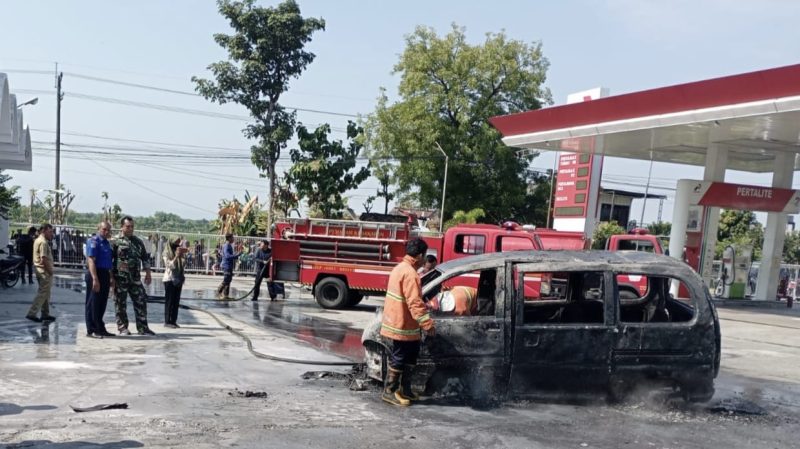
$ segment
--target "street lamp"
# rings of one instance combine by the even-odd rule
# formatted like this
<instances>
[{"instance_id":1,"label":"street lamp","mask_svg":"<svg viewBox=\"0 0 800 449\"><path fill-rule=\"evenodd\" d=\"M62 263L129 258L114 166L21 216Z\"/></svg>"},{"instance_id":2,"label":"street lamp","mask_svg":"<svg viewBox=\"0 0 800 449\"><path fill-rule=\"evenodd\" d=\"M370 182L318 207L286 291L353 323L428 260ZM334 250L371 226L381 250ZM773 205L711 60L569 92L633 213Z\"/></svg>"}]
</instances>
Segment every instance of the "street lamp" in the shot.
<instances>
[{"instance_id":1,"label":"street lamp","mask_svg":"<svg viewBox=\"0 0 800 449\"><path fill-rule=\"evenodd\" d=\"M34 98L18 105L17 106L18 109L24 106L29 105L36 105L38 102L38 97L34 97Z\"/></svg>"},{"instance_id":2,"label":"street lamp","mask_svg":"<svg viewBox=\"0 0 800 449\"><path fill-rule=\"evenodd\" d=\"M448 164L449 158L437 141L436 143L435 141L437 149L441 152L445 159L444 177L443 184L442 193L441 208L439 228L439 232L442 233L443 230L444 212L445 199L447 180Z\"/></svg>"}]
</instances>

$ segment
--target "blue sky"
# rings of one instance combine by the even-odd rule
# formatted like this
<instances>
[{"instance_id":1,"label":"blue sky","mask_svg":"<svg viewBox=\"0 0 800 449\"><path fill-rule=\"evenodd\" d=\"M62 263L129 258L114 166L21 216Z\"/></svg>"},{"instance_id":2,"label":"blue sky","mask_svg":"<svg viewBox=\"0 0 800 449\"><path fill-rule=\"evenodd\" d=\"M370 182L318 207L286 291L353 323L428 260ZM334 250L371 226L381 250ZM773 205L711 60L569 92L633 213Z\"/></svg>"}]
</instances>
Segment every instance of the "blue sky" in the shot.
<instances>
[{"instance_id":1,"label":"blue sky","mask_svg":"<svg viewBox=\"0 0 800 449\"><path fill-rule=\"evenodd\" d=\"M150 109L90 100L86 95L234 115L247 115L237 105L219 106L196 97L92 81L78 76L89 76L192 92L191 75L205 75L205 66L226 56L211 38L213 33L230 31L213 1L185 0L136 2L7 0L1 3L4 37L0 53L0 70L9 73L11 88L23 100L38 96L40 104L24 109L35 143L33 172L12 172L12 184L21 186L25 203L30 188L52 188L54 182L53 131L55 127L54 76L29 71L53 71L55 61L65 73L62 124L64 149L79 145L62 155L61 181L77 195L72 208L79 211L100 211L103 190L128 213L144 215L160 210L194 218L211 217L220 198L242 197L245 188L264 199L267 185L247 160L249 144L241 133L244 121ZM478 44L486 33L504 30L510 38L528 42L541 41L550 66L546 83L556 104L562 104L569 93L599 86L608 87L612 95L800 62L799 1L775 0L638 1L634 0L496 1L300 1L302 14L326 19L326 30L315 35L310 47L318 57L281 101L287 106L356 115L370 113L382 85L393 97L399 79L390 73L404 47L404 37L418 25L431 26L444 35L453 23L466 27L469 40ZM157 160L101 159L79 150L126 147L155 152L164 151L163 145L92 138L88 136L228 148L227 153L242 157L221 165L165 165ZM645 183L647 162L606 159L604 181L608 187L636 189L628 184ZM701 169L655 164L652 184L673 189L675 179L701 176ZM341 138L347 116L299 112L299 120L311 126L327 122L335 128L334 137ZM351 193L351 207L357 210L378 184L372 179ZM767 185L770 177L728 171L728 181ZM533 164L543 169L553 166L553 155L544 153ZM658 206L649 202L644 221L654 221ZM672 205L667 200L663 218L669 221ZM640 201L635 203L632 217L639 218ZM671 190L656 190L671 196Z\"/></svg>"}]
</instances>

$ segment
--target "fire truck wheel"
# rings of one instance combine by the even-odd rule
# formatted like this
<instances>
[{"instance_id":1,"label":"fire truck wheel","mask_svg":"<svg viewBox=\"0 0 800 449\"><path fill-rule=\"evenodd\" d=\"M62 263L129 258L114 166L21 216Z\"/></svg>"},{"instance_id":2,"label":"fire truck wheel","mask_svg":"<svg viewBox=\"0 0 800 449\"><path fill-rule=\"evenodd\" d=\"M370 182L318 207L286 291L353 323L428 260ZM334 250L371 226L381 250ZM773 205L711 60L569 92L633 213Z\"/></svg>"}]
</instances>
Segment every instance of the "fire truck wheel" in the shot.
<instances>
[{"instance_id":1,"label":"fire truck wheel","mask_svg":"<svg viewBox=\"0 0 800 449\"><path fill-rule=\"evenodd\" d=\"M340 309L348 306L348 288L345 282L341 279L334 277L326 277L318 282L315 289L315 300L320 306L326 309Z\"/></svg>"},{"instance_id":2,"label":"fire truck wheel","mask_svg":"<svg viewBox=\"0 0 800 449\"><path fill-rule=\"evenodd\" d=\"M351 290L349 293L348 298L348 305L350 306L354 306L358 304L363 300L364 296L363 294L358 291Z\"/></svg>"}]
</instances>

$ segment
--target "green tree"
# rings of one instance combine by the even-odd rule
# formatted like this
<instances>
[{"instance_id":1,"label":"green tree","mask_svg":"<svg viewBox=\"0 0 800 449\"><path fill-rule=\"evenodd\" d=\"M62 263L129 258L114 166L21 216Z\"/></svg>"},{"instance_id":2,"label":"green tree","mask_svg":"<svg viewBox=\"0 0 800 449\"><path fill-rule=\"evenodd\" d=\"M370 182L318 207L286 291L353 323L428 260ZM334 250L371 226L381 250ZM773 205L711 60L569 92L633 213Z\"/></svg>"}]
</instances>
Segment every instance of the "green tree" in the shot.
<instances>
[{"instance_id":1,"label":"green tree","mask_svg":"<svg viewBox=\"0 0 800 449\"><path fill-rule=\"evenodd\" d=\"M727 210L723 210L720 215L719 224L717 235L717 244L715 248L715 257L720 258L724 249L730 244L749 245L753 246L753 259L760 261L764 237L764 230L762 225L757 220L755 213L751 211Z\"/></svg>"},{"instance_id":2,"label":"green tree","mask_svg":"<svg viewBox=\"0 0 800 449\"><path fill-rule=\"evenodd\" d=\"M449 228L456 225L461 224L475 224L479 222L486 215L484 210L480 208L475 208L468 211L458 210L454 212L452 218L445 223L445 228Z\"/></svg>"},{"instance_id":3,"label":"green tree","mask_svg":"<svg viewBox=\"0 0 800 449\"><path fill-rule=\"evenodd\" d=\"M783 251L783 262L791 264L800 264L800 231L793 231L786 235Z\"/></svg>"},{"instance_id":4,"label":"green tree","mask_svg":"<svg viewBox=\"0 0 800 449\"><path fill-rule=\"evenodd\" d=\"M363 167L354 173L350 173L357 163L357 157L362 149L363 129L350 121L347 127L348 146L344 147L341 141L329 141L330 126L326 124L318 126L312 134L302 124L297 127L298 144L299 148L290 150L293 165L289 172L289 178L301 198L305 198L312 214L327 218L341 217L341 209L346 208L347 204L343 194L349 190L355 188L370 176L368 167Z\"/></svg>"},{"instance_id":5,"label":"green tree","mask_svg":"<svg viewBox=\"0 0 800 449\"><path fill-rule=\"evenodd\" d=\"M120 205L116 203L109 205L108 200L109 200L109 196L108 192L104 191L101 194L101 198L103 198L104 204L102 208L103 214L103 219L113 224L118 223L122 216L122 210Z\"/></svg>"},{"instance_id":6,"label":"green tree","mask_svg":"<svg viewBox=\"0 0 800 449\"><path fill-rule=\"evenodd\" d=\"M219 11L229 22L234 31L233 35L215 34L213 39L228 52L228 60L211 64L208 68L214 76L215 81L193 77L197 91L207 99L221 104L232 102L245 106L254 120L243 131L246 137L258 141L251 148L251 161L268 179L267 222L271 225L277 177L276 165L281 153L291 138L295 122L295 111L289 112L279 102L281 94L287 91L290 80L298 77L315 58L315 54L304 49L315 31L324 30L325 22L321 19L302 17L297 3L292 0L286 0L273 8L255 6L255 0L218 0Z\"/></svg>"},{"instance_id":7,"label":"green tree","mask_svg":"<svg viewBox=\"0 0 800 449\"><path fill-rule=\"evenodd\" d=\"M592 249L602 250L606 248L606 243L610 236L617 235L626 234L626 230L615 221L610 221L608 222L601 222L595 229L592 241Z\"/></svg>"},{"instance_id":8,"label":"green tree","mask_svg":"<svg viewBox=\"0 0 800 449\"><path fill-rule=\"evenodd\" d=\"M5 209L9 211L18 207L19 205L19 198L16 196L19 188L18 186L13 186L7 187L5 183L11 180L11 176L4 173L0 169L0 210Z\"/></svg>"},{"instance_id":9,"label":"green tree","mask_svg":"<svg viewBox=\"0 0 800 449\"><path fill-rule=\"evenodd\" d=\"M406 47L394 69L394 74L400 74L399 101L390 105L385 90L381 92L376 110L366 121L371 160L393 159L400 162L393 166L393 178L403 199L427 208L440 207L444 177L445 159L437 149L437 142L449 157L449 170L444 219L449 216L449 211L483 208L490 222L512 217L520 221L530 221L526 215L526 193L529 182L527 166L534 156L518 158L514 150L501 143L499 134L486 120L494 116L535 109L551 102L550 91L542 87L549 63L543 55L539 43L528 44L507 38L504 33L488 33L480 45L469 45L464 29L454 25L446 36L439 37L432 28L419 27L406 38Z\"/></svg>"},{"instance_id":10,"label":"green tree","mask_svg":"<svg viewBox=\"0 0 800 449\"><path fill-rule=\"evenodd\" d=\"M659 222L650 223L647 227L649 233L658 236L669 236L671 233L671 223L669 222L657 221Z\"/></svg>"},{"instance_id":11,"label":"green tree","mask_svg":"<svg viewBox=\"0 0 800 449\"><path fill-rule=\"evenodd\" d=\"M281 179L277 181L276 186L275 202L274 204L276 217L281 218L288 218L291 212L296 212L299 205L299 199L297 193L295 192L288 175L285 174Z\"/></svg>"}]
</instances>

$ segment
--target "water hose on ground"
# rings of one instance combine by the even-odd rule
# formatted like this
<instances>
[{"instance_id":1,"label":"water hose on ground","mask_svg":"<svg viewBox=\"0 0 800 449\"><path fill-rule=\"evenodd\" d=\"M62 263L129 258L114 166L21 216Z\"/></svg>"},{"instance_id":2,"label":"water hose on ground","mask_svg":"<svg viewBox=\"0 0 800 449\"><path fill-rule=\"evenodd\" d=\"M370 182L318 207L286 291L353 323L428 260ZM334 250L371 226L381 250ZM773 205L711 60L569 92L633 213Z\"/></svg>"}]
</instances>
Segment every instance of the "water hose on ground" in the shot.
<instances>
[{"instance_id":1,"label":"water hose on ground","mask_svg":"<svg viewBox=\"0 0 800 449\"><path fill-rule=\"evenodd\" d=\"M186 305L181 303L179 306L183 309L202 312L207 314L213 318L220 326L244 340L250 353L257 358L267 360L296 364L314 365L321 366L348 366L359 365L355 362L344 362L326 361L299 359L282 357L262 353L253 349L252 341L242 332L233 328L219 319L214 313L204 309ZM150 297L147 302L164 303L162 298L157 299ZM252 289L247 294L235 300L240 300L250 295Z\"/></svg>"}]
</instances>

